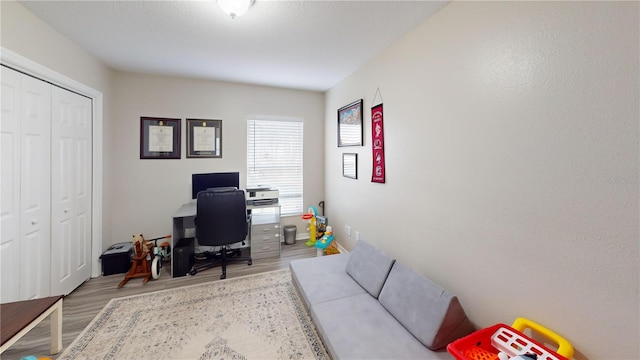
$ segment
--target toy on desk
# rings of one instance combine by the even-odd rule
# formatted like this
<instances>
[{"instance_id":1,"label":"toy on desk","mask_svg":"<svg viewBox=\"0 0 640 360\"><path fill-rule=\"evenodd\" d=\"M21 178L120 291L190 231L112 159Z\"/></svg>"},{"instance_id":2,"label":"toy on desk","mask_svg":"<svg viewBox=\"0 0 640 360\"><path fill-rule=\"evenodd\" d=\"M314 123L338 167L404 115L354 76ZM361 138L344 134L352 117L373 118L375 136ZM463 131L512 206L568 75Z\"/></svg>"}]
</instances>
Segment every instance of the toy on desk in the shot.
<instances>
[{"instance_id":1,"label":"toy on desk","mask_svg":"<svg viewBox=\"0 0 640 360\"><path fill-rule=\"evenodd\" d=\"M316 239L317 234L316 229L316 216L317 212L314 206L308 208L307 213L302 215L302 220L309 220L309 228L308 226L310 236L309 240L304 244L310 247L315 245L317 238Z\"/></svg>"}]
</instances>

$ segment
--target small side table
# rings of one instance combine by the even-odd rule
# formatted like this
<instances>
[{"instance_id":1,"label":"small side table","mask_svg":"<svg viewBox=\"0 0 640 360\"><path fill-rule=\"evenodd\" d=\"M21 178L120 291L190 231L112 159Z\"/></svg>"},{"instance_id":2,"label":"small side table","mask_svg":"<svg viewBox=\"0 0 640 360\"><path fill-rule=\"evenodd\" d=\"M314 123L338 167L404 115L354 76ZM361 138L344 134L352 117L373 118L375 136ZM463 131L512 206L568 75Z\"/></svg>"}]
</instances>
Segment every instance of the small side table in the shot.
<instances>
[{"instance_id":1,"label":"small side table","mask_svg":"<svg viewBox=\"0 0 640 360\"><path fill-rule=\"evenodd\" d=\"M4 304L0 304L0 353L2 353L47 317L51 315L50 326L51 344L50 353L53 355L59 353L62 348L62 314L63 296L55 296L39 299L22 301Z\"/></svg>"}]
</instances>

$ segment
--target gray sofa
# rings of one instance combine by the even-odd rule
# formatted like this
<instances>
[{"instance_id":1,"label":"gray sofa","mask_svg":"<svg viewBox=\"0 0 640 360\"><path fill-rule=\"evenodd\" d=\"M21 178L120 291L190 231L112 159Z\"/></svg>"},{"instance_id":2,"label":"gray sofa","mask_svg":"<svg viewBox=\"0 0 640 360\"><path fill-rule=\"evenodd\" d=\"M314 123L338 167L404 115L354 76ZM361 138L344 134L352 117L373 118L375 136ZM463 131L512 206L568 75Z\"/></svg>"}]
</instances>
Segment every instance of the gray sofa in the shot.
<instances>
[{"instance_id":1,"label":"gray sofa","mask_svg":"<svg viewBox=\"0 0 640 360\"><path fill-rule=\"evenodd\" d=\"M451 359L450 355L445 351L447 344L470 333L474 330L457 298L446 290L392 258L369 243L359 240L351 253L296 260L290 263L292 279L314 322L330 356L334 359Z\"/></svg>"}]
</instances>

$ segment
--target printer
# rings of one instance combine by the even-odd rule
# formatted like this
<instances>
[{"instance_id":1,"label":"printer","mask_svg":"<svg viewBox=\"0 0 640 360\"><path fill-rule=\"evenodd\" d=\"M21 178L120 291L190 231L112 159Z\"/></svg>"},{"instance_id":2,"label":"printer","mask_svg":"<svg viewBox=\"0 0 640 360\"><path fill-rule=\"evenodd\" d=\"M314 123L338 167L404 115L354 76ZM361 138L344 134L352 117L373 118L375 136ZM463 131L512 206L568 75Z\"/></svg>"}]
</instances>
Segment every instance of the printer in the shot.
<instances>
[{"instance_id":1,"label":"printer","mask_svg":"<svg viewBox=\"0 0 640 360\"><path fill-rule=\"evenodd\" d=\"M262 205L272 205L278 203L279 191L276 189L269 187L259 187L255 188L247 188L245 192L246 201L247 205L259 206Z\"/></svg>"}]
</instances>

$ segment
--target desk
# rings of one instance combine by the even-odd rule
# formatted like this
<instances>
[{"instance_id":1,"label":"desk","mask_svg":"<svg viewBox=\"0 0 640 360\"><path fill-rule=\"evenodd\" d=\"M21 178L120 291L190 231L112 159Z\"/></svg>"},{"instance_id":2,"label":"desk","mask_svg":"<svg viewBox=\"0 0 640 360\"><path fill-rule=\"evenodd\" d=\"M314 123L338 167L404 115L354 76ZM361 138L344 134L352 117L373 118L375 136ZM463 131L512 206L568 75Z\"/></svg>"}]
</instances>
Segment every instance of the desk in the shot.
<instances>
[{"instance_id":1,"label":"desk","mask_svg":"<svg viewBox=\"0 0 640 360\"><path fill-rule=\"evenodd\" d=\"M272 214L263 214L252 216L251 224L248 239L249 246L251 247L252 237L260 233L269 235L270 241L264 236L255 239L263 242L259 248L251 249L252 257L257 259L274 256L280 256L280 204L273 204L271 205L247 205L247 212L260 209L269 209L273 210ZM171 276L174 277L174 249L179 240L185 238L191 238L195 237L195 225L194 221L197 211L197 204L195 200L184 204L174 213L172 217L171 260ZM277 241L272 240L277 238Z\"/></svg>"},{"instance_id":2,"label":"desk","mask_svg":"<svg viewBox=\"0 0 640 360\"><path fill-rule=\"evenodd\" d=\"M50 354L58 354L62 348L62 296L53 296L53 297L2 304L0 306L0 322L1 326L0 335L0 353L2 353L47 317L51 315L50 328L51 343Z\"/></svg>"}]
</instances>

